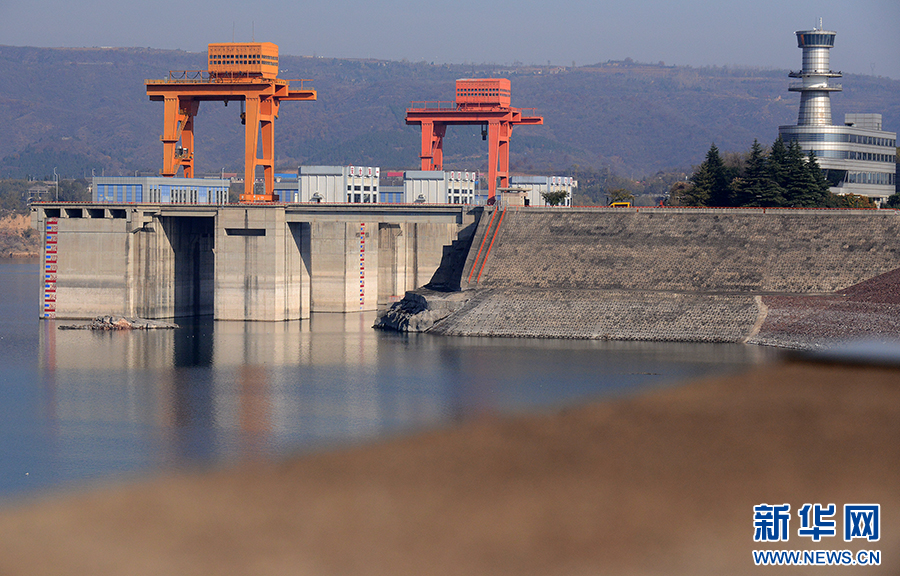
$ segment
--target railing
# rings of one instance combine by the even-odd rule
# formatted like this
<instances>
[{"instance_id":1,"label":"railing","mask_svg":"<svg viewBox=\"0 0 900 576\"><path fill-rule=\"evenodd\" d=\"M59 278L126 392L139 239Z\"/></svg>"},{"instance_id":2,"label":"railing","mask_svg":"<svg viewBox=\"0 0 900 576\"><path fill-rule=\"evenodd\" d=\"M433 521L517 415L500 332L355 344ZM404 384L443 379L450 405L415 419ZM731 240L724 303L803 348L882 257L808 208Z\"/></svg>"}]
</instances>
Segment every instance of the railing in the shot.
<instances>
[{"instance_id":1,"label":"railing","mask_svg":"<svg viewBox=\"0 0 900 576\"><path fill-rule=\"evenodd\" d=\"M161 80L151 79L145 80L146 84L174 84L182 83L187 84L210 83L224 83L245 82L256 83L273 82L288 86L293 82L300 82L300 89L304 89L303 83L311 79L289 79L267 78L260 76L252 76L245 72L217 72L212 74L207 70L190 70L174 71L170 70L167 77Z\"/></svg>"},{"instance_id":2,"label":"railing","mask_svg":"<svg viewBox=\"0 0 900 576\"><path fill-rule=\"evenodd\" d=\"M304 86L303 82L312 81L312 79L285 79L284 82L288 83L289 89L296 90L304 90ZM299 88L291 86L291 83L300 82Z\"/></svg>"},{"instance_id":3,"label":"railing","mask_svg":"<svg viewBox=\"0 0 900 576\"><path fill-rule=\"evenodd\" d=\"M486 104L482 105L471 103L464 103L458 104L454 101L413 101L407 109L408 112L434 111L470 111L500 109L501 107L495 104ZM508 109L517 110L524 116L537 116L537 108L525 108L519 109L511 107Z\"/></svg>"},{"instance_id":4,"label":"railing","mask_svg":"<svg viewBox=\"0 0 900 576\"><path fill-rule=\"evenodd\" d=\"M410 104L408 110L457 110L457 105L455 101L415 101Z\"/></svg>"}]
</instances>

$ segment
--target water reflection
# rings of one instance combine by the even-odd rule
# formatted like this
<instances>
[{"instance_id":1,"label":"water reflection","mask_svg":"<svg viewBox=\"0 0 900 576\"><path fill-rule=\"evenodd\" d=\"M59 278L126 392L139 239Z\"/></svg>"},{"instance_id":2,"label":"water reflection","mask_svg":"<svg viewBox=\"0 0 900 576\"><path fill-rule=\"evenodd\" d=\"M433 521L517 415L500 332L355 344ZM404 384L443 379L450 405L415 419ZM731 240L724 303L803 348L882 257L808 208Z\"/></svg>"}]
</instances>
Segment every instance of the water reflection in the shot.
<instances>
[{"instance_id":1,"label":"water reflection","mask_svg":"<svg viewBox=\"0 0 900 576\"><path fill-rule=\"evenodd\" d=\"M738 369L771 356L770 350L744 346L598 342L559 340L453 338L383 333L371 329L375 314L316 314L309 320L281 323L184 321L178 330L120 332L58 331L61 321L39 321L28 313L38 300L23 294L14 328L0 326L0 335L21 331L29 335L5 355L3 401L10 414L0 426L0 447L9 456L0 472L0 496L127 474L151 472L169 467L261 457L310 450L445 424L483 414L537 410L640 390L718 371ZM0 287L9 280L0 266Z\"/></svg>"}]
</instances>

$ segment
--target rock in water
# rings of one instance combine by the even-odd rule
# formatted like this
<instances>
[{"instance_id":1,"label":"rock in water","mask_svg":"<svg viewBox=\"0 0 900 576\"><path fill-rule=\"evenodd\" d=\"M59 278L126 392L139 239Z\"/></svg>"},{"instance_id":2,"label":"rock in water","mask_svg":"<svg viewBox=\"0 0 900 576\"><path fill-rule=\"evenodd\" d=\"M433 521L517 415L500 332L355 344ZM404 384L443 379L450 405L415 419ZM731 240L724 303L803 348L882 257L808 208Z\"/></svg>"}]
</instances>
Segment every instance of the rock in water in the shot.
<instances>
[{"instance_id":1,"label":"rock in water","mask_svg":"<svg viewBox=\"0 0 900 576\"><path fill-rule=\"evenodd\" d=\"M425 289L419 289L415 291L407 291L403 299L393 305L375 324L373 328L403 332L424 332L463 306L468 300L468 294L464 292L455 292L451 293L437 292Z\"/></svg>"},{"instance_id":2,"label":"rock in water","mask_svg":"<svg viewBox=\"0 0 900 576\"><path fill-rule=\"evenodd\" d=\"M119 316L101 316L92 320L89 324L77 325L63 325L58 328L62 330L100 330L104 331L123 330L173 329L178 328L177 324L153 320L137 318L130 318Z\"/></svg>"}]
</instances>

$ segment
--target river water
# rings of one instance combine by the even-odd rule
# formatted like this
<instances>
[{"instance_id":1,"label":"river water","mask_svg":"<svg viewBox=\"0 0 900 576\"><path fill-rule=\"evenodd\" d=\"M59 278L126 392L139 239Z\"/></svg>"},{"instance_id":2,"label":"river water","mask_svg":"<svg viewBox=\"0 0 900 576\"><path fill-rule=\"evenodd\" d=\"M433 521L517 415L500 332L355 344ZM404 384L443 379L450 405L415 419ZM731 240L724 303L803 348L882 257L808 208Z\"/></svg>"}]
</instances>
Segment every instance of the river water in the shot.
<instances>
[{"instance_id":1,"label":"river water","mask_svg":"<svg viewBox=\"0 0 900 576\"><path fill-rule=\"evenodd\" d=\"M310 320L281 323L251 323L182 319L177 330L120 332L62 331L57 326L73 321L39 320L39 264L38 260L0 260L0 504L42 493L178 469L320 450L453 424L480 415L544 411L610 397L636 393L699 376L737 370L774 358L774 350L742 345L613 342L482 338L448 338L421 334L403 335L372 330L375 314L314 314Z\"/></svg>"}]
</instances>

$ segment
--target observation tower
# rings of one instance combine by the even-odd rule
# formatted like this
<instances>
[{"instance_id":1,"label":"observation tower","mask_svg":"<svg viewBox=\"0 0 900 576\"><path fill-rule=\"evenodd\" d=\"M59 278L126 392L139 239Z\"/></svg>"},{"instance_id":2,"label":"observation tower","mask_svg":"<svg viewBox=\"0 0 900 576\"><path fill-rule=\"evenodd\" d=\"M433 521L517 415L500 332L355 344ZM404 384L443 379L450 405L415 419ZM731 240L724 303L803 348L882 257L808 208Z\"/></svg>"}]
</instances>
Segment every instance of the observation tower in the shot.
<instances>
[{"instance_id":1,"label":"observation tower","mask_svg":"<svg viewBox=\"0 0 900 576\"><path fill-rule=\"evenodd\" d=\"M802 51L802 70L798 72L791 71L789 77L801 79L789 85L788 89L801 94L797 125L779 126L779 135L786 143L797 142L803 151L814 153L829 183L830 190L836 194L856 194L868 197L882 205L896 190L896 133L883 130L881 113L846 113L843 124L833 125L829 93L843 90L841 86L829 84L829 79L841 77L841 73L830 70L830 51L834 44L836 32L823 30L821 17L814 29L795 32L798 44Z\"/></svg>"},{"instance_id":2,"label":"observation tower","mask_svg":"<svg viewBox=\"0 0 900 576\"><path fill-rule=\"evenodd\" d=\"M798 47L802 49L802 70L798 72L790 71L790 78L798 78L802 81L789 85L789 91L801 92L801 97L798 120L798 125L832 125L830 98L830 92L841 91L842 85L829 85L829 79L842 77L842 73L830 71L830 50L834 45L836 32L823 30L822 19L819 18L817 27L812 30L796 31Z\"/></svg>"}]
</instances>

